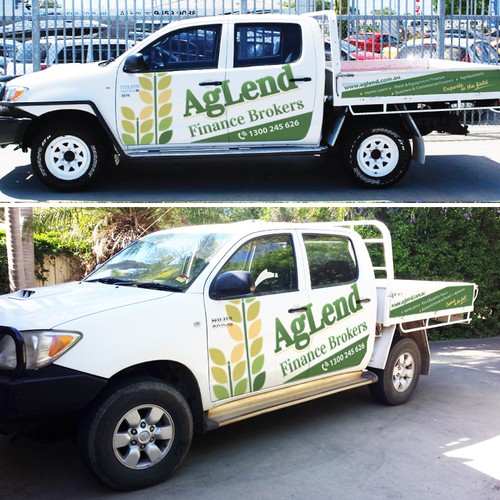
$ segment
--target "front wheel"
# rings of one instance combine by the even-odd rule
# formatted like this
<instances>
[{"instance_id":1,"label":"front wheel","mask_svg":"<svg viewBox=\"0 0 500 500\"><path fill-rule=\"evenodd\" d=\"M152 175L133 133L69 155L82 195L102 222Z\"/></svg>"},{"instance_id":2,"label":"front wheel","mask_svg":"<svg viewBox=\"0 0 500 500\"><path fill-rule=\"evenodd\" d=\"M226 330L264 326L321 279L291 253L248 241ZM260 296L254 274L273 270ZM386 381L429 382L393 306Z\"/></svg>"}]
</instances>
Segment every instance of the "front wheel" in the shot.
<instances>
[{"instance_id":1,"label":"front wheel","mask_svg":"<svg viewBox=\"0 0 500 500\"><path fill-rule=\"evenodd\" d=\"M357 182L369 187L381 188L390 186L396 183L406 174L411 162L411 150L408 137L399 129L386 126L373 126L365 128L357 128L347 139L344 149L344 162Z\"/></svg>"},{"instance_id":2,"label":"front wheel","mask_svg":"<svg viewBox=\"0 0 500 500\"><path fill-rule=\"evenodd\" d=\"M112 161L112 149L106 140L102 138L96 128L89 125L79 125L68 121L48 125L35 136L32 144L31 161L35 174L47 186L58 191L73 191L86 188L91 185Z\"/></svg>"},{"instance_id":3,"label":"front wheel","mask_svg":"<svg viewBox=\"0 0 500 500\"><path fill-rule=\"evenodd\" d=\"M371 393L375 400L388 405L398 405L406 403L411 397L418 383L421 370L421 356L417 345L412 339L406 338L401 338L392 347L387 360L385 370L373 369L371 370L377 374L379 378L377 382L369 387Z\"/></svg>"},{"instance_id":4,"label":"front wheel","mask_svg":"<svg viewBox=\"0 0 500 500\"><path fill-rule=\"evenodd\" d=\"M123 382L106 393L85 413L80 424L78 436L79 445L82 457L91 470L108 486L121 490L131 490L151 486L165 480L180 464L189 450L193 433L193 420L189 406L181 394L171 386L157 379L140 378Z\"/></svg>"}]
</instances>

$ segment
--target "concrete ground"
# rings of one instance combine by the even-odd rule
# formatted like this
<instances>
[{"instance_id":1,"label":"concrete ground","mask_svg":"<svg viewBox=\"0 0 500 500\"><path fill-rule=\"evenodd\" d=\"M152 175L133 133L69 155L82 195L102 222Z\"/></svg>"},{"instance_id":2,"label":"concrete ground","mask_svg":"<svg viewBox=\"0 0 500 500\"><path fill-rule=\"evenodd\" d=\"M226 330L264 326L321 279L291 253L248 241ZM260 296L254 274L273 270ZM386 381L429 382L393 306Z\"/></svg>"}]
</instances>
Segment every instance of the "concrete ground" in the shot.
<instances>
[{"instance_id":1,"label":"concrete ground","mask_svg":"<svg viewBox=\"0 0 500 500\"><path fill-rule=\"evenodd\" d=\"M196 439L187 458L172 478L164 483L140 492L118 493L110 491L87 472L80 460L73 443L67 440L52 442L43 434L37 442L24 437L12 442L0 435L0 472L2 480L0 498L19 499L89 498L194 499L297 499L312 498L360 500L395 499L498 500L500 494L500 337L488 339L471 339L432 343L433 362L430 376L422 377L413 398L408 404L397 407L386 407L373 402L365 388L339 394L228 426Z\"/></svg>"}]
</instances>

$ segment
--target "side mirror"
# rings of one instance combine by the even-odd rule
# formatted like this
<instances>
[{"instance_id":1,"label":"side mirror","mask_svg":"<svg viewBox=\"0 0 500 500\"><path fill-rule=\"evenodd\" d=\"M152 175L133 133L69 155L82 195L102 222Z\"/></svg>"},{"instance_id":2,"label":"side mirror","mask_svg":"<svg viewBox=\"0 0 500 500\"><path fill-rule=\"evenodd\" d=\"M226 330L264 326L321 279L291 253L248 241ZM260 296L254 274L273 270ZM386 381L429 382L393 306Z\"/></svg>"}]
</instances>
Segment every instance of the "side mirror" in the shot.
<instances>
[{"instance_id":1,"label":"side mirror","mask_svg":"<svg viewBox=\"0 0 500 500\"><path fill-rule=\"evenodd\" d=\"M144 59L143 54L139 53L135 53L130 55L126 58L124 63L123 70L126 73L135 73L139 72L144 71L145 67Z\"/></svg>"},{"instance_id":2,"label":"side mirror","mask_svg":"<svg viewBox=\"0 0 500 500\"><path fill-rule=\"evenodd\" d=\"M243 271L230 271L221 274L215 278L210 289L210 297L213 299L223 299L234 298L248 295L254 292L255 288L255 284L250 272Z\"/></svg>"}]
</instances>

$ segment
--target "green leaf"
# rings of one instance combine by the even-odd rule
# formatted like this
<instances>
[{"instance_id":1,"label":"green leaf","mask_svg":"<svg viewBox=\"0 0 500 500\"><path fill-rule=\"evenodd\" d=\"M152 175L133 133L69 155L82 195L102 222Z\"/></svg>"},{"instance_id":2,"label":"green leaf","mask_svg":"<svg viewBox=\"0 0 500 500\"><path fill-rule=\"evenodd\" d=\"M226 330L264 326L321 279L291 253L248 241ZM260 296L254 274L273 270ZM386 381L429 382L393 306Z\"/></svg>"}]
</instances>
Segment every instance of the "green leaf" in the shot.
<instances>
[{"instance_id":1,"label":"green leaf","mask_svg":"<svg viewBox=\"0 0 500 500\"><path fill-rule=\"evenodd\" d=\"M263 337L259 337L251 344L250 351L250 355L252 358L256 356L261 352L263 345Z\"/></svg>"},{"instance_id":2,"label":"green leaf","mask_svg":"<svg viewBox=\"0 0 500 500\"><path fill-rule=\"evenodd\" d=\"M171 82L171 75L170 75L159 78L157 85L158 89L159 90L163 90L169 87Z\"/></svg>"},{"instance_id":3,"label":"green leaf","mask_svg":"<svg viewBox=\"0 0 500 500\"><path fill-rule=\"evenodd\" d=\"M263 388L265 382L266 372L260 372L254 380L253 387L254 391L257 391Z\"/></svg>"},{"instance_id":4,"label":"green leaf","mask_svg":"<svg viewBox=\"0 0 500 500\"><path fill-rule=\"evenodd\" d=\"M121 124L124 131L129 133L131 134L135 134L136 131L135 124L134 122L125 120L122 120Z\"/></svg>"},{"instance_id":5,"label":"green leaf","mask_svg":"<svg viewBox=\"0 0 500 500\"><path fill-rule=\"evenodd\" d=\"M170 130L165 132L164 132L160 135L159 139L159 143L162 144L168 143L171 140L173 132Z\"/></svg>"},{"instance_id":6,"label":"green leaf","mask_svg":"<svg viewBox=\"0 0 500 500\"><path fill-rule=\"evenodd\" d=\"M248 321L252 321L258 317L260 310L260 301L258 301L251 304L248 308L247 313L247 317Z\"/></svg>"},{"instance_id":7,"label":"green leaf","mask_svg":"<svg viewBox=\"0 0 500 500\"><path fill-rule=\"evenodd\" d=\"M222 384L226 384L228 381L228 376L225 370L219 367L212 367L211 370L212 375L214 380Z\"/></svg>"},{"instance_id":8,"label":"green leaf","mask_svg":"<svg viewBox=\"0 0 500 500\"><path fill-rule=\"evenodd\" d=\"M227 306L226 304L226 311L227 315L231 320L232 321L236 323L241 323L242 321L242 315L239 307L236 307L232 305L228 304Z\"/></svg>"},{"instance_id":9,"label":"green leaf","mask_svg":"<svg viewBox=\"0 0 500 500\"><path fill-rule=\"evenodd\" d=\"M129 145L135 145L136 143L136 138L128 134L123 133L122 136L121 136L124 143L124 144Z\"/></svg>"},{"instance_id":10,"label":"green leaf","mask_svg":"<svg viewBox=\"0 0 500 500\"><path fill-rule=\"evenodd\" d=\"M142 76L141 76L138 78L140 86L144 89L149 91L153 90L153 84L152 80L146 77Z\"/></svg>"},{"instance_id":11,"label":"green leaf","mask_svg":"<svg viewBox=\"0 0 500 500\"><path fill-rule=\"evenodd\" d=\"M233 373L233 380L236 381L240 379L245 374L246 368L246 361L242 360L244 361L239 362L234 368Z\"/></svg>"},{"instance_id":12,"label":"green leaf","mask_svg":"<svg viewBox=\"0 0 500 500\"><path fill-rule=\"evenodd\" d=\"M223 399L229 398L230 396L229 392L226 387L219 385L215 385L214 384L213 389L215 395L218 400Z\"/></svg>"},{"instance_id":13,"label":"green leaf","mask_svg":"<svg viewBox=\"0 0 500 500\"><path fill-rule=\"evenodd\" d=\"M234 395L236 396L244 394L247 390L247 378L243 379L237 383L234 389Z\"/></svg>"},{"instance_id":14,"label":"green leaf","mask_svg":"<svg viewBox=\"0 0 500 500\"><path fill-rule=\"evenodd\" d=\"M259 373L262 369L264 365L264 356L263 354L259 356L253 361L251 371L253 375Z\"/></svg>"},{"instance_id":15,"label":"green leaf","mask_svg":"<svg viewBox=\"0 0 500 500\"><path fill-rule=\"evenodd\" d=\"M140 124L140 130L141 134L143 134L150 131L153 127L154 123L154 120L150 119L151 120L146 120Z\"/></svg>"},{"instance_id":16,"label":"green leaf","mask_svg":"<svg viewBox=\"0 0 500 500\"><path fill-rule=\"evenodd\" d=\"M153 143L154 135L153 133L148 133L141 138L140 143L141 144L151 144Z\"/></svg>"},{"instance_id":17,"label":"green leaf","mask_svg":"<svg viewBox=\"0 0 500 500\"><path fill-rule=\"evenodd\" d=\"M161 106L158 111L158 118L161 118L170 115L172 108L172 103L168 103Z\"/></svg>"},{"instance_id":18,"label":"green leaf","mask_svg":"<svg viewBox=\"0 0 500 500\"><path fill-rule=\"evenodd\" d=\"M215 348L211 348L210 350L209 348L209 354L210 358L214 364L222 366L227 364L226 358L224 353L220 350Z\"/></svg>"},{"instance_id":19,"label":"green leaf","mask_svg":"<svg viewBox=\"0 0 500 500\"><path fill-rule=\"evenodd\" d=\"M128 107L123 106L121 109L122 116L126 119L131 120L135 120L135 114L134 110Z\"/></svg>"},{"instance_id":20,"label":"green leaf","mask_svg":"<svg viewBox=\"0 0 500 500\"><path fill-rule=\"evenodd\" d=\"M165 117L167 118L162 119L159 124L159 130L162 131L167 129L171 126L172 122L172 117Z\"/></svg>"}]
</instances>

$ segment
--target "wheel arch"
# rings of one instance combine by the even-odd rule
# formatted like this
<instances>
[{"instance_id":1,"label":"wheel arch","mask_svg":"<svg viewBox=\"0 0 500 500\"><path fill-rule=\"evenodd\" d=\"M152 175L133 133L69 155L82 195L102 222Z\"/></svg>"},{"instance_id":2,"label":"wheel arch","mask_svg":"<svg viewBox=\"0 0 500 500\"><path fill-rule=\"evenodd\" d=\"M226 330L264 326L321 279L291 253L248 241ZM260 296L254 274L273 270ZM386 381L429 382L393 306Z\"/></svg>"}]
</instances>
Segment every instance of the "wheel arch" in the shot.
<instances>
[{"instance_id":1,"label":"wheel arch","mask_svg":"<svg viewBox=\"0 0 500 500\"><path fill-rule=\"evenodd\" d=\"M173 361L152 361L131 366L117 373L110 378L107 386L111 387L127 379L131 379L139 377L150 377L158 379L170 384L185 398L190 408L192 413L195 430L200 433L206 432L205 421L203 417L203 409L200 389L194 374L183 364Z\"/></svg>"},{"instance_id":2,"label":"wheel arch","mask_svg":"<svg viewBox=\"0 0 500 500\"><path fill-rule=\"evenodd\" d=\"M428 375L430 372L430 363L431 359L430 348L428 340L427 331L424 326L424 321L422 320L404 323L398 326L396 332L395 341L399 338L410 338L415 342L420 352L421 358L421 368L420 375Z\"/></svg>"},{"instance_id":3,"label":"wheel arch","mask_svg":"<svg viewBox=\"0 0 500 500\"><path fill-rule=\"evenodd\" d=\"M89 111L69 109L61 110L50 111L39 116L33 119L31 124L27 129L24 136L22 146L25 148L31 148L32 146L33 140L42 129L50 123L53 123L59 121L72 121L94 127L100 127L103 133L108 137L110 144L113 142L110 134L102 119Z\"/></svg>"}]
</instances>

